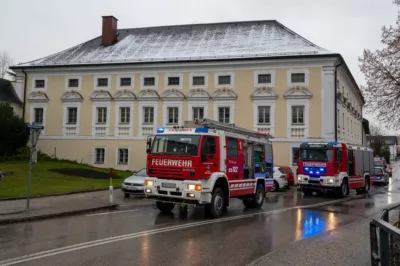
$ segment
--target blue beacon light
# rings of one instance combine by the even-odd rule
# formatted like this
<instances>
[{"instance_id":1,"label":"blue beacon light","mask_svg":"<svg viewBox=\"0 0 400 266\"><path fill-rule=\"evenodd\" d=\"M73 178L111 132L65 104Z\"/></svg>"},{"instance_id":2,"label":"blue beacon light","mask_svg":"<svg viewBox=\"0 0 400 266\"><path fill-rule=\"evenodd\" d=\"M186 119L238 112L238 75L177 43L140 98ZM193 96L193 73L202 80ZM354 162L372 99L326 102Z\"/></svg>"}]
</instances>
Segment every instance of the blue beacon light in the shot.
<instances>
[{"instance_id":1,"label":"blue beacon light","mask_svg":"<svg viewBox=\"0 0 400 266\"><path fill-rule=\"evenodd\" d=\"M157 133L164 133L165 128L164 130L164 128L159 128L157 131Z\"/></svg>"}]
</instances>

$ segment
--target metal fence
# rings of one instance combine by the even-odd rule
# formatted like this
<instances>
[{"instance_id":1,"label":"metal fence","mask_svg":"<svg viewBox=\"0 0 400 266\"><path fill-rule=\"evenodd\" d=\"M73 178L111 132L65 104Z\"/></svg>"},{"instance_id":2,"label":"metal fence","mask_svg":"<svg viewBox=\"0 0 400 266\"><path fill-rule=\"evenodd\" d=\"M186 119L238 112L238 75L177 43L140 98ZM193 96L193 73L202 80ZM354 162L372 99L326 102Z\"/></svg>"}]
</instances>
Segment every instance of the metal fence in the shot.
<instances>
[{"instance_id":1,"label":"metal fence","mask_svg":"<svg viewBox=\"0 0 400 266\"><path fill-rule=\"evenodd\" d=\"M385 266L398 265L400 266L400 231L399 227L400 215L400 211L397 220L394 224L389 223L389 212L400 208L400 204L396 205L384 210L381 215L378 219L373 219L370 223L370 234L371 256L371 265L380 265Z\"/></svg>"}]
</instances>

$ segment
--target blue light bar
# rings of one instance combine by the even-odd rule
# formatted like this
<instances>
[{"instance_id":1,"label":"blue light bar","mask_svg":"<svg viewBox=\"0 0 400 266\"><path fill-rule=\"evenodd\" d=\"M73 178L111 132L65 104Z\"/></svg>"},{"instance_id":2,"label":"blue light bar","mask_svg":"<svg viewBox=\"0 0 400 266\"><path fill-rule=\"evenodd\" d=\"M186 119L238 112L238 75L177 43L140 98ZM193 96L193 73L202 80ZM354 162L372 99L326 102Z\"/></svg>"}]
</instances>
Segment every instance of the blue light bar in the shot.
<instances>
[{"instance_id":1,"label":"blue light bar","mask_svg":"<svg viewBox=\"0 0 400 266\"><path fill-rule=\"evenodd\" d=\"M164 130L164 128L159 128L157 131L157 133L164 133L165 128Z\"/></svg>"},{"instance_id":2,"label":"blue light bar","mask_svg":"<svg viewBox=\"0 0 400 266\"><path fill-rule=\"evenodd\" d=\"M195 131L195 133L208 133L209 131L209 129L207 128L196 128Z\"/></svg>"}]
</instances>

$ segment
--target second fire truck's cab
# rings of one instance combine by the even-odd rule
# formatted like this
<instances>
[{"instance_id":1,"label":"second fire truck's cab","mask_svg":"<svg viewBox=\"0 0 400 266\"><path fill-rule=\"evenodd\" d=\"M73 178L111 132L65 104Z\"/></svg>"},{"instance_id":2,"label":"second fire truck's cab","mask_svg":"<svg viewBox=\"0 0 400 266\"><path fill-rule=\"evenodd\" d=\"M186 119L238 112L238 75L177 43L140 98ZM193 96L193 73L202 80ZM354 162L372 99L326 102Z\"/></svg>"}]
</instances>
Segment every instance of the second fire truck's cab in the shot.
<instances>
[{"instance_id":1,"label":"second fire truck's cab","mask_svg":"<svg viewBox=\"0 0 400 266\"><path fill-rule=\"evenodd\" d=\"M352 145L348 145L344 143L334 142L319 143L315 142L305 142L300 145L298 157L298 184L301 190L306 194L310 194L314 191L328 190L333 191L342 196L349 195L349 189L355 189L361 193L367 193L373 181L373 177L374 166L372 149L365 147Z\"/></svg>"},{"instance_id":2,"label":"second fire truck's cab","mask_svg":"<svg viewBox=\"0 0 400 266\"><path fill-rule=\"evenodd\" d=\"M273 182L272 174L273 164L272 144L268 136L252 131L212 120L205 119L202 121L186 122L184 127L162 128L158 129L156 135L148 140L147 171L148 177L145 181L145 193L147 197L156 199L158 208L163 212L172 210L176 203L183 204L205 205L208 216L215 217L220 216L223 208L229 205L229 199L234 197L242 199L245 207L259 207L263 204L265 193L271 189Z\"/></svg>"}]
</instances>

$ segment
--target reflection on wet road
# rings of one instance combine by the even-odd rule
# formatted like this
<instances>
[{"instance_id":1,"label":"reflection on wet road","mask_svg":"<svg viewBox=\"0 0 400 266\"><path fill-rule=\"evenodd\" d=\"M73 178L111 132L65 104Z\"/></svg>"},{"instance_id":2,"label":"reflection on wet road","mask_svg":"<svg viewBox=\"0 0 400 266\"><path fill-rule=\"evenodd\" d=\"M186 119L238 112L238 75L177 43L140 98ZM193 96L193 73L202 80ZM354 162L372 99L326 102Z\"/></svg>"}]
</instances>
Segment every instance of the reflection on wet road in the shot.
<instances>
[{"instance_id":1,"label":"reflection on wet road","mask_svg":"<svg viewBox=\"0 0 400 266\"><path fill-rule=\"evenodd\" d=\"M344 199L338 199L333 196L321 196L305 197L300 193L296 192L268 197L261 211L245 209L240 200L234 200L225 217L213 220L205 219L202 207L189 209L187 214L181 214L177 208L171 215L162 215L151 205L133 210L129 206L114 213L102 213L20 224L0 226L0 264L11 265L19 263L23 265L230 265L243 265L267 253L296 241L308 238L378 213L386 206L400 201L400 182L396 181L385 187L379 186L372 189L369 195L352 195ZM21 257L28 254L32 256Z\"/></svg>"}]
</instances>

